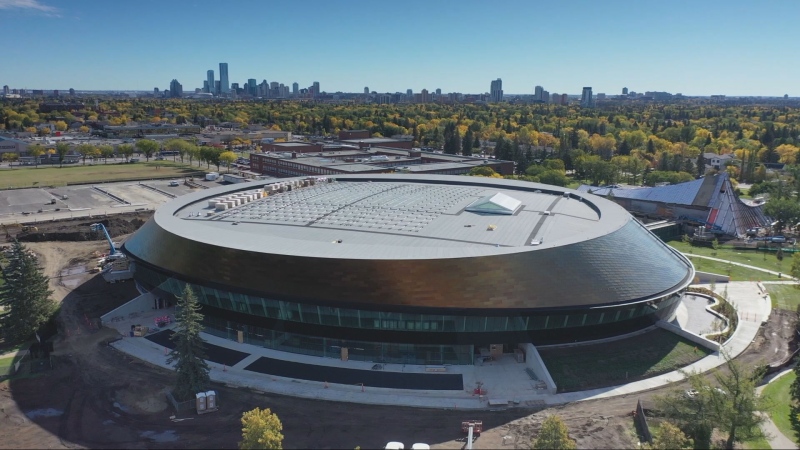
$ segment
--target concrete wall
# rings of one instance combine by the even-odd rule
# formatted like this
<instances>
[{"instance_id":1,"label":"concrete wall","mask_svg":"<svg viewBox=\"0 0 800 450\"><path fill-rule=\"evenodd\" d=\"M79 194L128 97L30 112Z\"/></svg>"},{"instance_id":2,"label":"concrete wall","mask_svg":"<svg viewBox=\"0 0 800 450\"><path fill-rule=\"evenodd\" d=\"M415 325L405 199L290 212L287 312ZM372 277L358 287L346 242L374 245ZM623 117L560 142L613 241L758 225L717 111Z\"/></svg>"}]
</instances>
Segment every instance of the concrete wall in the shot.
<instances>
[{"instance_id":1,"label":"concrete wall","mask_svg":"<svg viewBox=\"0 0 800 450\"><path fill-rule=\"evenodd\" d=\"M674 333L688 340L711 350L715 352L719 352L720 346L718 343L705 338L662 320L656 323L657 326L661 328Z\"/></svg>"},{"instance_id":2,"label":"concrete wall","mask_svg":"<svg viewBox=\"0 0 800 450\"><path fill-rule=\"evenodd\" d=\"M519 345L524 350L526 357L525 363L536 375L539 379L545 382L548 394L554 395L557 391L557 387L545 365L540 355L533 344L529 343Z\"/></svg>"},{"instance_id":3,"label":"concrete wall","mask_svg":"<svg viewBox=\"0 0 800 450\"><path fill-rule=\"evenodd\" d=\"M111 322L113 317L123 317L127 319L131 313L141 313L153 310L155 298L152 293L145 293L122 305L106 314L101 317L101 323L104 325Z\"/></svg>"},{"instance_id":4,"label":"concrete wall","mask_svg":"<svg viewBox=\"0 0 800 450\"><path fill-rule=\"evenodd\" d=\"M730 277L726 275L696 271L696 277L698 280L695 284L708 284L712 282L717 283L727 283L730 281Z\"/></svg>"}]
</instances>

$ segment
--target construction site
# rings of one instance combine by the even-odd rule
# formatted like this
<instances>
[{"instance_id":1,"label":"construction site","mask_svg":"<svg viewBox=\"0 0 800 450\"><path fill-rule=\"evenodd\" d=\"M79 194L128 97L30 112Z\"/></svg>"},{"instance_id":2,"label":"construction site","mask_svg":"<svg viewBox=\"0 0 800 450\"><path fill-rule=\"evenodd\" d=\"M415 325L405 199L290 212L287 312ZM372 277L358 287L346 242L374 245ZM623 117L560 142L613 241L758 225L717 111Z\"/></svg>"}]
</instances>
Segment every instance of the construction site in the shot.
<instances>
[{"instance_id":1,"label":"construction site","mask_svg":"<svg viewBox=\"0 0 800 450\"><path fill-rule=\"evenodd\" d=\"M45 370L20 374L0 383L0 439L7 448L234 448L241 439L241 414L256 407L270 408L283 422L284 448L383 448L388 442L427 443L433 448L454 449L466 448L470 427L463 424L480 423L480 429L473 436L472 448L528 448L546 416L557 414L564 420L579 448L636 448L641 439L635 426L632 413L640 400L646 410L653 408L653 397L682 385L671 384L632 393L553 405L543 403L503 404L467 409L455 405L442 407L410 407L360 403L356 400L331 401L321 394L290 396L231 382L216 382L212 387L216 394L217 410L210 414L198 414L194 410L176 411L166 394L174 383L174 371L124 353L114 347L117 343L159 331L158 318L169 317L169 310L154 309L153 313L134 317L126 315L124 324L104 327L102 318L139 295L134 282L121 274L117 280L110 274L126 272L126 264L114 258L115 249L149 218L152 211L132 211L128 213L4 225L0 241L20 240L35 253L61 307L52 341L51 366ZM754 331L755 337L736 359L749 366L786 361L794 351L794 313L774 308L765 324ZM212 363L212 373L230 371L229 367ZM326 384L313 387L321 392L334 390ZM359 389L354 386L348 396L357 396Z\"/></svg>"}]
</instances>

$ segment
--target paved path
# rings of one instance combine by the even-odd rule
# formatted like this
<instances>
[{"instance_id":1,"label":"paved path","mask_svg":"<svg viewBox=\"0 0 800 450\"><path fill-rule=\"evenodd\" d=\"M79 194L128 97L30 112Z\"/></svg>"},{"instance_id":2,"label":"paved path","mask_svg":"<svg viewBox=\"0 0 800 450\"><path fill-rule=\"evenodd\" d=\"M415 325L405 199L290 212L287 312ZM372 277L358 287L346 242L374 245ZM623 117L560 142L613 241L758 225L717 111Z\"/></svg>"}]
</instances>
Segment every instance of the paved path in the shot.
<instances>
[{"instance_id":1,"label":"paved path","mask_svg":"<svg viewBox=\"0 0 800 450\"><path fill-rule=\"evenodd\" d=\"M791 439L782 433L768 414L764 413L758 413L766 419L761 426L762 430L765 434L772 449L798 449L797 444ZM788 369L775 376L765 385L761 386L756 389L756 392L760 395L764 388L770 383L793 371L793 369Z\"/></svg>"}]
</instances>

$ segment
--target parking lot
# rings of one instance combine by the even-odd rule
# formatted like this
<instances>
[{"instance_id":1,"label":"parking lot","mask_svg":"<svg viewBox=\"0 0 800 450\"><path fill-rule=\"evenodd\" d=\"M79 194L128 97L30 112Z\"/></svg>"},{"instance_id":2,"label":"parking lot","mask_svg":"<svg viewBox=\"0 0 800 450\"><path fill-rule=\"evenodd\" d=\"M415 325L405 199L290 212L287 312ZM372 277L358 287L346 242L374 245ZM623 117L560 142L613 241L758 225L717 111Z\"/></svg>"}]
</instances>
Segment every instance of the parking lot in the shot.
<instances>
[{"instance_id":1,"label":"parking lot","mask_svg":"<svg viewBox=\"0 0 800 450\"><path fill-rule=\"evenodd\" d=\"M181 179L178 186L170 186L170 180L161 180L157 181L109 183L93 185L82 185L54 188L36 188L0 191L0 223L37 221L91 215L108 214L139 209L153 209L173 198L166 194L179 196L199 189L185 185ZM219 184L215 182L203 182L204 185L215 186Z\"/></svg>"}]
</instances>

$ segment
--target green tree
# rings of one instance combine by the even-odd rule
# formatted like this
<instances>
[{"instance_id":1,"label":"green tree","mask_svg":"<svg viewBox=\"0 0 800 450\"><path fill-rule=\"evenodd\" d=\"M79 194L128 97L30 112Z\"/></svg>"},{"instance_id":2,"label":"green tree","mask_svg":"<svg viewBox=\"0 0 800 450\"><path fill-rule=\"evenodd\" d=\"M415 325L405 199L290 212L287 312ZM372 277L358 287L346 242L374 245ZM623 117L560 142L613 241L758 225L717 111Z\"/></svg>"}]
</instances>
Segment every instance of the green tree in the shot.
<instances>
[{"instance_id":1,"label":"green tree","mask_svg":"<svg viewBox=\"0 0 800 450\"><path fill-rule=\"evenodd\" d=\"M45 150L43 146L39 144L34 144L29 146L27 150L28 155L34 158L35 165L38 167L39 157L45 154Z\"/></svg>"},{"instance_id":2,"label":"green tree","mask_svg":"<svg viewBox=\"0 0 800 450\"><path fill-rule=\"evenodd\" d=\"M647 447L650 449L659 450L691 449L693 446L693 442L680 429L680 428L667 421L663 421L659 426L657 434L654 438L652 445Z\"/></svg>"},{"instance_id":3,"label":"green tree","mask_svg":"<svg viewBox=\"0 0 800 450\"><path fill-rule=\"evenodd\" d=\"M139 139L135 145L137 150L141 153L145 155L147 162L149 159L159 148L159 144L155 141L147 139Z\"/></svg>"},{"instance_id":4,"label":"green tree","mask_svg":"<svg viewBox=\"0 0 800 450\"><path fill-rule=\"evenodd\" d=\"M502 178L502 176L496 172L489 166L480 166L474 168L470 170L469 175L472 176L476 176L496 178Z\"/></svg>"},{"instance_id":5,"label":"green tree","mask_svg":"<svg viewBox=\"0 0 800 450\"><path fill-rule=\"evenodd\" d=\"M242 428L242 440L239 444L239 449L282 449L283 436L281 422L277 415L271 412L269 408L264 409L256 408L244 413L241 418Z\"/></svg>"},{"instance_id":6,"label":"green tree","mask_svg":"<svg viewBox=\"0 0 800 450\"><path fill-rule=\"evenodd\" d=\"M112 156L114 155L114 150L113 146L109 145L99 145L98 149L100 156L104 159L104 163L107 163L107 159Z\"/></svg>"},{"instance_id":7,"label":"green tree","mask_svg":"<svg viewBox=\"0 0 800 450\"><path fill-rule=\"evenodd\" d=\"M719 242L717 238L714 238L712 242L712 247L713 253L712 251L712 256L716 257L717 255L718 249L719 251L720 246Z\"/></svg>"},{"instance_id":8,"label":"green tree","mask_svg":"<svg viewBox=\"0 0 800 450\"><path fill-rule=\"evenodd\" d=\"M463 137L461 146L462 148L462 153L467 156L472 155L473 149L474 139L474 135L471 129L468 128Z\"/></svg>"},{"instance_id":9,"label":"green tree","mask_svg":"<svg viewBox=\"0 0 800 450\"><path fill-rule=\"evenodd\" d=\"M17 241L11 245L11 251L0 271L4 283L0 287L0 305L3 312L0 315L0 328L5 335L5 339L11 342L21 342L31 338L33 333L52 316L56 307L48 284L49 280L42 272L36 257Z\"/></svg>"},{"instance_id":10,"label":"green tree","mask_svg":"<svg viewBox=\"0 0 800 450\"><path fill-rule=\"evenodd\" d=\"M171 351L167 360L168 364L175 363L177 378L174 394L178 400L183 401L194 398L196 393L205 391L210 383L209 368L205 360L206 356L204 342L200 336L203 315L199 312L200 306L194 293L187 283L181 298L178 300L176 318L178 323L175 334L171 338L176 344L175 348Z\"/></svg>"},{"instance_id":11,"label":"green tree","mask_svg":"<svg viewBox=\"0 0 800 450\"><path fill-rule=\"evenodd\" d=\"M577 448L576 442L569 437L568 430L566 426L563 422L560 417L553 415L545 419L539 432L532 444L532 449L547 449L570 450Z\"/></svg>"},{"instance_id":12,"label":"green tree","mask_svg":"<svg viewBox=\"0 0 800 450\"><path fill-rule=\"evenodd\" d=\"M81 144L76 147L76 151L81 155L82 159L82 164L85 165L87 157L92 157L97 151L94 145L88 144Z\"/></svg>"},{"instance_id":13,"label":"green tree","mask_svg":"<svg viewBox=\"0 0 800 450\"><path fill-rule=\"evenodd\" d=\"M70 146L66 143L62 142L59 142L56 146L56 152L59 158L59 162L60 166L58 167L63 167L63 163L66 156L70 150Z\"/></svg>"},{"instance_id":14,"label":"green tree","mask_svg":"<svg viewBox=\"0 0 800 450\"><path fill-rule=\"evenodd\" d=\"M797 279L800 279L800 252L795 252L792 257L792 265L790 271L791 276ZM800 290L800 284L793 285ZM800 393L800 389L798 392ZM798 399L800 400L800 396Z\"/></svg>"},{"instance_id":15,"label":"green tree","mask_svg":"<svg viewBox=\"0 0 800 450\"><path fill-rule=\"evenodd\" d=\"M690 396L681 390L675 390L664 396L656 396L656 404L665 417L672 420L693 439L697 448L709 448L712 433L715 427L726 437L725 448L732 449L735 443L764 437L759 425L765 420L756 412L766 410L766 400L756 395L755 388L757 383L763 375L763 371L759 369L746 370L738 363L725 355L726 362L724 371L716 371L713 378L718 387L712 387L707 379L696 373L688 374L688 381L697 394Z\"/></svg>"},{"instance_id":16,"label":"green tree","mask_svg":"<svg viewBox=\"0 0 800 450\"><path fill-rule=\"evenodd\" d=\"M227 166L228 172L230 172L230 166L235 160L236 162L237 157L235 153L231 151L224 151L226 152L222 152L219 156L219 162Z\"/></svg>"},{"instance_id":17,"label":"green tree","mask_svg":"<svg viewBox=\"0 0 800 450\"><path fill-rule=\"evenodd\" d=\"M117 148L117 152L122 155L127 160L133 155L134 151L134 146L130 144L120 144Z\"/></svg>"},{"instance_id":18,"label":"green tree","mask_svg":"<svg viewBox=\"0 0 800 450\"><path fill-rule=\"evenodd\" d=\"M190 145L188 142L182 139L169 139L164 144L164 148L169 151L176 152L181 158L182 163L185 155ZM176 160L177 155L173 155L173 160Z\"/></svg>"},{"instance_id":19,"label":"green tree","mask_svg":"<svg viewBox=\"0 0 800 450\"><path fill-rule=\"evenodd\" d=\"M777 197L771 197L764 206L764 213L777 221L776 229L780 232L786 225L790 225L800 221L800 205L792 199L785 197L781 198Z\"/></svg>"}]
</instances>

